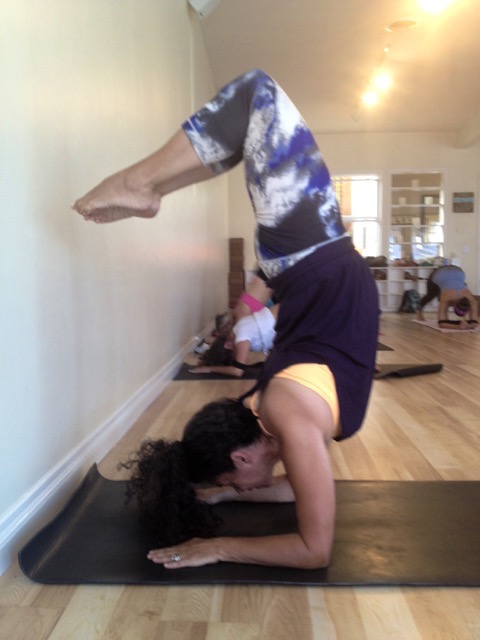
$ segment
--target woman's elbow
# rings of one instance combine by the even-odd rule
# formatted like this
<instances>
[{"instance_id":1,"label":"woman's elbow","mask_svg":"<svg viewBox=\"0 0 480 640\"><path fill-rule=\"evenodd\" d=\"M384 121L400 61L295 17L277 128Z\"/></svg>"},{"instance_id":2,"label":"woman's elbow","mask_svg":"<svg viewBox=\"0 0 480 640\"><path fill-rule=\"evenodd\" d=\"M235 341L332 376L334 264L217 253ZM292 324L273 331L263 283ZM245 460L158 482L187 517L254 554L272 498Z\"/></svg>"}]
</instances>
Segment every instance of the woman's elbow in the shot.
<instances>
[{"instance_id":1,"label":"woman's elbow","mask_svg":"<svg viewBox=\"0 0 480 640\"><path fill-rule=\"evenodd\" d=\"M315 548L309 548L302 559L302 564L301 568L306 569L320 569L328 567L330 565L332 556L332 550L331 545L328 546L324 545L320 545Z\"/></svg>"},{"instance_id":2,"label":"woman's elbow","mask_svg":"<svg viewBox=\"0 0 480 640\"><path fill-rule=\"evenodd\" d=\"M332 555L330 550L323 549L313 550L309 550L304 553L300 559L298 565L297 569L324 569L329 566L332 558Z\"/></svg>"},{"instance_id":3,"label":"woman's elbow","mask_svg":"<svg viewBox=\"0 0 480 640\"><path fill-rule=\"evenodd\" d=\"M305 563L301 568L308 569L321 569L326 568L330 565L331 559L331 554L312 554L307 558Z\"/></svg>"}]
</instances>

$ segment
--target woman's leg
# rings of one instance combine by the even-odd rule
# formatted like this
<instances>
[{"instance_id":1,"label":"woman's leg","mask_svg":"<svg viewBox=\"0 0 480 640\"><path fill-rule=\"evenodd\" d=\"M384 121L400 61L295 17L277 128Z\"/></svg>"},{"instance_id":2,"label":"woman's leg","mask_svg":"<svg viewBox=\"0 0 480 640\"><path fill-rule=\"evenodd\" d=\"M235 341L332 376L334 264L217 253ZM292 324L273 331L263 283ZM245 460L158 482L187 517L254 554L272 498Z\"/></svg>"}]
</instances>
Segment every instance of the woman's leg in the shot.
<instances>
[{"instance_id":1,"label":"woman's leg","mask_svg":"<svg viewBox=\"0 0 480 640\"><path fill-rule=\"evenodd\" d=\"M327 241L341 237L344 230L330 178L313 136L296 108L275 81L262 71L255 69L238 78L219 91L215 98L190 117L164 147L139 163L108 178L76 202L72 207L88 220L108 222L132 216L153 217L158 210L163 195L230 169L243 159L247 186L257 220L257 256L266 275L271 277L293 263L284 264L284 256L295 254L300 260L303 251Z\"/></svg>"},{"instance_id":2,"label":"woman's leg","mask_svg":"<svg viewBox=\"0 0 480 640\"><path fill-rule=\"evenodd\" d=\"M423 313L423 309L427 304L440 295L440 290L433 280L432 277L435 271L433 271L427 280L427 291L425 295L421 298L416 314L417 320L425 321L425 318Z\"/></svg>"},{"instance_id":3,"label":"woman's leg","mask_svg":"<svg viewBox=\"0 0 480 640\"><path fill-rule=\"evenodd\" d=\"M209 178L214 175L210 169L202 164L183 130L179 130L161 149L138 163L107 178L97 186L75 202L71 207L86 219L99 223L111 222L134 216L148 218L154 217L160 206L161 197L180 188Z\"/></svg>"},{"instance_id":4,"label":"woman's leg","mask_svg":"<svg viewBox=\"0 0 480 640\"><path fill-rule=\"evenodd\" d=\"M186 186L212 177L236 165L242 158L242 150L249 123L249 98L246 93L252 94L252 84L259 76L261 80L268 78L261 71L244 75L228 85L212 100L185 122L182 128L159 150L132 166L109 177L74 203L71 207L86 219L98 222L110 222L134 216L148 218L155 216L159 208L162 196Z\"/></svg>"}]
</instances>

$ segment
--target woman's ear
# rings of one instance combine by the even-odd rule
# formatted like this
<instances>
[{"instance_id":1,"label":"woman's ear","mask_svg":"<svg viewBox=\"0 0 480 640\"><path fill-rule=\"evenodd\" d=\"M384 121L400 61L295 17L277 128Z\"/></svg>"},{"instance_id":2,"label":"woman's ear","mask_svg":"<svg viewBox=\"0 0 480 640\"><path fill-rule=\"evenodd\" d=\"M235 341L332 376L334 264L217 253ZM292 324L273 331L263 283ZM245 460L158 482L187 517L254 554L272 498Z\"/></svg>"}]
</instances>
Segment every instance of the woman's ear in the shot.
<instances>
[{"instance_id":1,"label":"woman's ear","mask_svg":"<svg viewBox=\"0 0 480 640\"><path fill-rule=\"evenodd\" d=\"M249 454L248 449L243 449L238 449L231 452L231 458L236 468L240 468L251 463L251 457Z\"/></svg>"}]
</instances>

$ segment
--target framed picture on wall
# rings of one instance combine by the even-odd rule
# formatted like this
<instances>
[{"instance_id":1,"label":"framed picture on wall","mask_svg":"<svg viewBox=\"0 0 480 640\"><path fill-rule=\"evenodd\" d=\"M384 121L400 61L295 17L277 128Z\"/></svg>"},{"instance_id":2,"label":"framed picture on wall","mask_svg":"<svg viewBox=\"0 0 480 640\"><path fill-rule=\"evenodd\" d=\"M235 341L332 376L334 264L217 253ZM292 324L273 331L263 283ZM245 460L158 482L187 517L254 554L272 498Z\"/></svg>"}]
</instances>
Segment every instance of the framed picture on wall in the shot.
<instances>
[{"instance_id":1,"label":"framed picture on wall","mask_svg":"<svg viewBox=\"0 0 480 640\"><path fill-rule=\"evenodd\" d=\"M453 212L458 213L474 213L474 192L453 192Z\"/></svg>"}]
</instances>

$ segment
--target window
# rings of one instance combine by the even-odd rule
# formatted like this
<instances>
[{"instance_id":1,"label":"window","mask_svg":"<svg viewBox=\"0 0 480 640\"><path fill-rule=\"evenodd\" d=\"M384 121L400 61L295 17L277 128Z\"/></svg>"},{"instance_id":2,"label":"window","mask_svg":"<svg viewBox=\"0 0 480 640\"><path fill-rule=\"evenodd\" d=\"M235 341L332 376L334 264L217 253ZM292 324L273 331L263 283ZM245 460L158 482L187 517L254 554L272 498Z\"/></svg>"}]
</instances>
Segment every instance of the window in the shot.
<instances>
[{"instance_id":1,"label":"window","mask_svg":"<svg viewBox=\"0 0 480 640\"><path fill-rule=\"evenodd\" d=\"M332 176L332 183L336 192L344 224L357 250L364 256L376 256L380 254L380 242L381 234L379 208L380 180L378 176L372 175L349 175L347 176Z\"/></svg>"}]
</instances>

